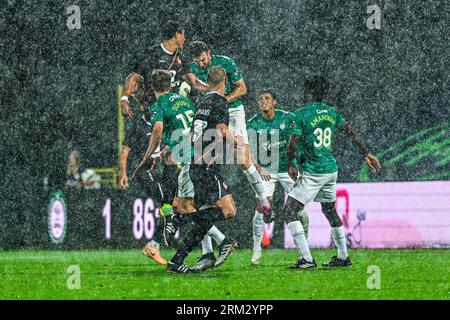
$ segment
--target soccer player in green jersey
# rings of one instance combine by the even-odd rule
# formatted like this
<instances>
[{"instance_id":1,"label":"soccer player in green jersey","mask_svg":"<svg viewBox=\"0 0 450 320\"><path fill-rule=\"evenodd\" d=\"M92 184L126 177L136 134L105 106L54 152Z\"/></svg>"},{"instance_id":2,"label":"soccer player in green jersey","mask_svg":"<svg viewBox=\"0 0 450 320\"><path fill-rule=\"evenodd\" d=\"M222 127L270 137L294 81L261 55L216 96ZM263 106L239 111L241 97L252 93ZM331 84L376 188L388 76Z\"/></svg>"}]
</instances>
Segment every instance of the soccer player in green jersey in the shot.
<instances>
[{"instance_id":1,"label":"soccer player in green jersey","mask_svg":"<svg viewBox=\"0 0 450 320\"><path fill-rule=\"evenodd\" d=\"M173 147L182 142L182 140L174 138L173 132L177 131L181 133L180 138L190 134L195 111L193 103L188 99L175 93L170 93L171 74L168 70L155 69L151 75L152 88L153 88L157 102L149 108L149 122L152 127L152 132L145 156L135 171L135 174L146 166L147 162L159 145L161 140L172 149ZM185 215L192 213L195 209L193 205L194 191L194 187L192 182L189 177L189 164L184 164L178 178L178 213ZM213 225L207 233L207 241L202 241L202 249L203 255L213 252L212 244L210 238L213 238L219 246L224 240L225 236ZM172 156L172 161L179 162L179 160ZM148 247L153 245L149 242ZM180 217L176 215L175 219Z\"/></svg>"},{"instance_id":2,"label":"soccer player in green jersey","mask_svg":"<svg viewBox=\"0 0 450 320\"><path fill-rule=\"evenodd\" d=\"M298 169L294 163L300 139L304 139L302 146L304 147L302 159L300 164L301 176L290 193L284 211L288 228L293 236L295 242L300 248L302 257L290 268L303 269L309 269L317 266L310 252L301 222L296 221L296 213L313 200L321 203L322 211L330 224L332 237L338 253L328 262L323 264L324 267L346 267L352 265L347 252L345 232L340 218L335 208L336 195L337 165L332 152L335 130L340 129L350 136L358 147L364 159L373 172L381 170L381 166L377 158L371 154L361 136L353 130L336 109L324 103L323 99L327 93L328 83L324 77L315 77L305 82L305 97L308 102L305 106L294 112L299 132L291 136L287 149L287 162L289 166L289 174L293 179L297 179Z\"/></svg>"},{"instance_id":3,"label":"soccer player in green jersey","mask_svg":"<svg viewBox=\"0 0 450 320\"><path fill-rule=\"evenodd\" d=\"M254 162L263 179L266 191L265 195L271 202L277 181L279 182L286 193L290 192L293 187L295 182L288 174L288 167L286 161L286 148L291 135L299 133L297 129L293 113L274 108L277 106L277 98L275 93L269 89L265 89L259 95L258 102L260 113L249 119L247 127L252 144L258 151L258 159ZM251 264L259 264L262 252L261 244L265 225L265 220L262 213L260 200L256 196L256 208L253 220L253 240L254 244ZM306 233L308 229L308 216L305 210L298 212L299 220L301 221ZM278 152L275 156L271 153L270 158L276 163L268 162L269 158L261 160L261 152L269 153Z\"/></svg>"},{"instance_id":4,"label":"soccer player in green jersey","mask_svg":"<svg viewBox=\"0 0 450 320\"><path fill-rule=\"evenodd\" d=\"M189 44L189 52L193 62L189 64L189 68L186 74L186 80L190 86L199 91L204 92L208 90L208 86L206 83L208 72L212 67L217 66L222 68L226 71L227 77L227 81L225 89L225 98L228 102L229 120L229 128L233 135L237 137L241 137L244 143L244 155L237 158L249 182L258 195L261 201L264 215L270 215L270 204L267 198L264 196L265 192L262 178L250 159L250 147L246 127L245 111L240 98L246 94L247 90L242 72L236 63L230 57L219 55L213 55L207 44L201 41L194 41Z\"/></svg>"}]
</instances>

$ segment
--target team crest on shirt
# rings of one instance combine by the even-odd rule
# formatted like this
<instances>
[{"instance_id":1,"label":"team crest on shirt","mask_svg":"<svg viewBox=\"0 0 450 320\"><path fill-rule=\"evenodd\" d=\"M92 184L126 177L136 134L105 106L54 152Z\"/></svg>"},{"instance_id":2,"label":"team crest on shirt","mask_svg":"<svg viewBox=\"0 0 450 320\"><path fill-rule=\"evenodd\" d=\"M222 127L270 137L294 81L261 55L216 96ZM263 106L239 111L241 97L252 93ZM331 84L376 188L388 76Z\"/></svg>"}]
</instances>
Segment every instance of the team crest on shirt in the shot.
<instances>
[{"instance_id":1,"label":"team crest on shirt","mask_svg":"<svg viewBox=\"0 0 450 320\"><path fill-rule=\"evenodd\" d=\"M226 189L227 191L228 187L227 184L224 182L223 181L222 185L225 191Z\"/></svg>"},{"instance_id":2,"label":"team crest on shirt","mask_svg":"<svg viewBox=\"0 0 450 320\"><path fill-rule=\"evenodd\" d=\"M280 126L280 129L283 130L287 127L285 125L283 122Z\"/></svg>"}]
</instances>

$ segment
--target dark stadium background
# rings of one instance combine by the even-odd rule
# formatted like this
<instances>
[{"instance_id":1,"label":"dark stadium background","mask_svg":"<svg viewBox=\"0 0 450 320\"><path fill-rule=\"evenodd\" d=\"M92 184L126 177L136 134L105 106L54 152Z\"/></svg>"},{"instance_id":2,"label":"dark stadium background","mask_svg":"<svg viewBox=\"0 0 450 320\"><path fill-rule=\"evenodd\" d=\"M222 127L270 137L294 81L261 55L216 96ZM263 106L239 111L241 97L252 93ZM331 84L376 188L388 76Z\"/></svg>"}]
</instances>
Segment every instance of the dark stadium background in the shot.
<instances>
[{"instance_id":1,"label":"dark stadium background","mask_svg":"<svg viewBox=\"0 0 450 320\"><path fill-rule=\"evenodd\" d=\"M310 75L323 73L331 83L329 99L364 137L374 154L381 152L412 133L449 122L450 3L446 1L393 0L355 1L304 1L290 0L268 1L97 1L31 1L9 0L0 2L0 101L1 105L0 184L0 247L40 246L48 242L45 223L48 194L43 189L43 178L49 175L51 188L61 182L69 149L79 149L85 167L114 167L117 163L117 86L124 82L124 67L135 52L160 41L158 27L165 19L178 19L186 26L187 41L202 39L212 46L214 53L231 56L243 70L249 91L244 101L248 117L257 111L256 97L259 89L270 86L279 94L281 107L291 111L303 104L303 80ZM337 136L335 152L339 165L339 182L357 182L363 161L350 141ZM250 235L253 196L237 170L233 181L239 192L238 202L243 208L235 221ZM375 181L402 181L419 179L419 174L435 172L434 164L425 157L415 165L414 170L404 170L401 166L375 177ZM76 203L83 215L100 214L101 205L93 209L87 204L93 196L102 204L104 198L102 192L67 196ZM381 30L368 30L366 8L375 3L382 9ZM67 15L65 8L74 4L81 8L81 30L69 30L66 26ZM83 221L78 221L78 229L83 230ZM448 161L442 170L449 171ZM442 153L449 148L444 144Z\"/></svg>"}]
</instances>

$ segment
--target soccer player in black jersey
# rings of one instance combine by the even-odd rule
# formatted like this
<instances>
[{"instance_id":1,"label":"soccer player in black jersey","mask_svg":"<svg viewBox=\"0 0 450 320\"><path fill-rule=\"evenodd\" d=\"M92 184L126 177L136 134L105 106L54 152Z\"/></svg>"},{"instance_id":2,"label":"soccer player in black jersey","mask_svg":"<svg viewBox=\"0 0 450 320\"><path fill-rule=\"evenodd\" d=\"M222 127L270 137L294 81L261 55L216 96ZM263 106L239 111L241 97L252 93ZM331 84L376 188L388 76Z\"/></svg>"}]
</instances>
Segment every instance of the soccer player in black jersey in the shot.
<instances>
[{"instance_id":1,"label":"soccer player in black jersey","mask_svg":"<svg viewBox=\"0 0 450 320\"><path fill-rule=\"evenodd\" d=\"M121 152L119 157L120 173L119 187L123 190L127 188L129 180L128 171L132 172L138 165L140 160L145 154L151 128L148 112L145 112L142 106L127 122L127 129ZM167 227L159 220L157 225L157 229L153 238L143 249L143 253L157 262L164 265L168 263L160 254L159 249L161 244L167 244ZM146 170L134 178L133 183L136 187L144 190L148 194L161 193L161 198L163 198L161 186L154 172L150 172L150 170Z\"/></svg>"},{"instance_id":2,"label":"soccer player in black jersey","mask_svg":"<svg viewBox=\"0 0 450 320\"><path fill-rule=\"evenodd\" d=\"M133 117L134 111L147 107L156 101L151 85L151 75L154 69L161 69L168 70L172 74L171 83L171 91L177 92L181 84L185 68L182 56L181 50L185 42L185 33L183 28L178 22L172 21L168 21L164 26L162 30L163 41L151 47L146 50L138 51L132 61L129 70L131 71L126 80L121 101L121 106L122 114L129 120ZM176 163L171 156L167 146L163 146L160 155L161 155L162 173L160 179L162 190L162 204L160 211L162 217L164 221L173 214L172 204L176 194L177 189L178 169ZM155 248L149 243L144 249L147 256L153 258L153 252L156 252ZM127 128L130 124L128 120L127 124Z\"/></svg>"},{"instance_id":3,"label":"soccer player in black jersey","mask_svg":"<svg viewBox=\"0 0 450 320\"><path fill-rule=\"evenodd\" d=\"M171 84L171 91L177 93L180 86L186 69L181 50L185 42L185 34L184 30L180 24L174 21L168 21L165 26L162 32L163 40L162 42L152 46L146 50L138 51L136 57L134 57L130 67L131 74L127 77L121 100L121 106L122 114L127 117L131 117L134 111L129 107L130 97L139 103L146 106L156 102L154 95L151 88L151 75L154 69L161 69L170 71L172 75Z\"/></svg>"},{"instance_id":4,"label":"soccer player in black jersey","mask_svg":"<svg viewBox=\"0 0 450 320\"><path fill-rule=\"evenodd\" d=\"M195 204L198 210L192 214L192 219L181 240L176 254L168 263L167 271L181 273L197 272L184 264L184 259L201 240L215 222L231 218L235 216L237 210L234 200L218 170L219 163L223 163L223 150L227 149L224 144L231 141L234 148L235 139L228 129L229 117L226 100L223 96L226 82L226 71L219 67L213 67L208 73L207 81L210 89L205 96L201 97L196 106L196 111L193 123L191 139L194 153L189 173L195 190ZM220 246L220 253L214 265L217 266L223 263L235 247L236 241L225 237ZM213 143L209 140L214 137Z\"/></svg>"}]
</instances>

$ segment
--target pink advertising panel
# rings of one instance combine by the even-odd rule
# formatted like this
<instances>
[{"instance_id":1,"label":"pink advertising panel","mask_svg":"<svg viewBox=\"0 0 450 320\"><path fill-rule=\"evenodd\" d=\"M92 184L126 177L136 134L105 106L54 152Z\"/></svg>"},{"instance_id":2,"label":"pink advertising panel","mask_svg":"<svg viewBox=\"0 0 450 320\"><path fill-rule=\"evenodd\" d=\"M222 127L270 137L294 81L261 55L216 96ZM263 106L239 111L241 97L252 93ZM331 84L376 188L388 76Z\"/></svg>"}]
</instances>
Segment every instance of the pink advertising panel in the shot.
<instances>
[{"instance_id":1,"label":"pink advertising panel","mask_svg":"<svg viewBox=\"0 0 450 320\"><path fill-rule=\"evenodd\" d=\"M450 181L435 181L431 182L354 183L343 183L337 185L337 210L343 221L348 240L353 248L396 248L419 247L450 247ZM309 237L308 241L311 247L330 247L331 241L329 224L321 212L319 203L309 203L306 208L310 218ZM285 248L294 248L293 239L285 226Z\"/></svg>"}]
</instances>

